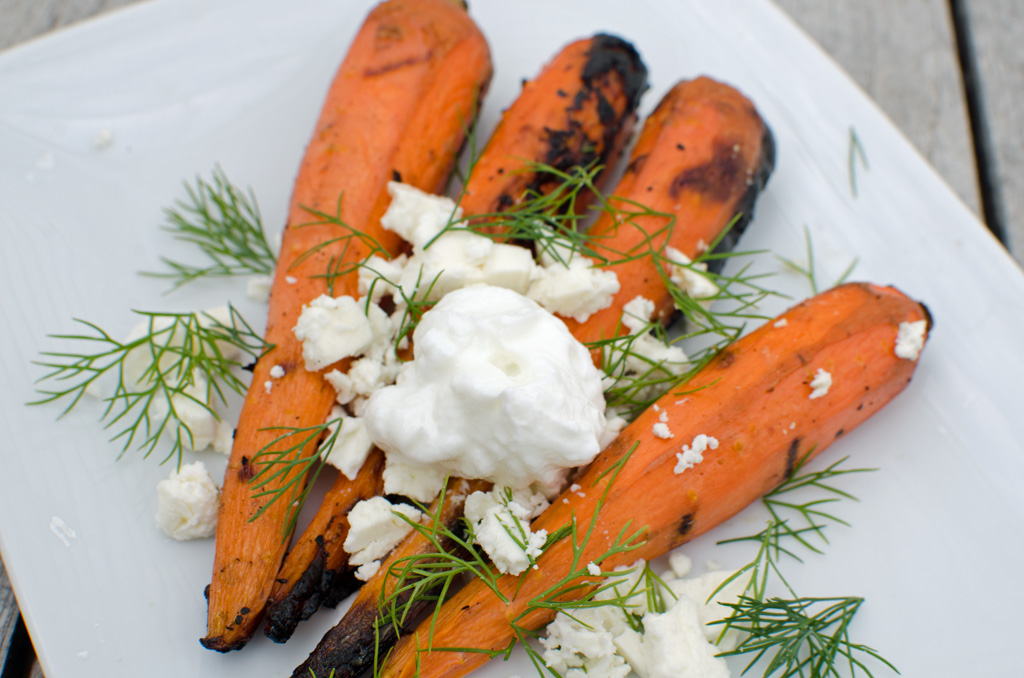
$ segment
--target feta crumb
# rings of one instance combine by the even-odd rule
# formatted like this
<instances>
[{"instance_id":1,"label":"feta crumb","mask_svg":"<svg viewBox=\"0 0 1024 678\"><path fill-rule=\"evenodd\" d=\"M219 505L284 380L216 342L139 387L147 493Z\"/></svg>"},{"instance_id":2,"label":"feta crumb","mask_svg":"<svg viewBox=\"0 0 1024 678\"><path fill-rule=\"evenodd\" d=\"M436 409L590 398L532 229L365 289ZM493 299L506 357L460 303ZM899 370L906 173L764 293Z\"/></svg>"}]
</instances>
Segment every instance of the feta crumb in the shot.
<instances>
[{"instance_id":1,"label":"feta crumb","mask_svg":"<svg viewBox=\"0 0 1024 678\"><path fill-rule=\"evenodd\" d=\"M490 492L474 492L467 497L465 503L465 517L472 527L475 540L488 555L500 572L517 575L526 570L534 559L540 555L547 538L547 530L530 531L529 520L549 505L543 494L520 490L510 493L507 488L498 487Z\"/></svg>"},{"instance_id":2,"label":"feta crumb","mask_svg":"<svg viewBox=\"0 0 1024 678\"><path fill-rule=\"evenodd\" d=\"M781 318L773 323L773 326L777 328L782 328L788 326L788 320L785 318Z\"/></svg>"},{"instance_id":3,"label":"feta crumb","mask_svg":"<svg viewBox=\"0 0 1024 678\"><path fill-rule=\"evenodd\" d=\"M653 425L652 430L655 436L662 439L669 439L674 437L674 435L666 424L662 422L658 422Z\"/></svg>"},{"instance_id":4,"label":"feta crumb","mask_svg":"<svg viewBox=\"0 0 1024 678\"><path fill-rule=\"evenodd\" d=\"M683 445L682 452L676 454L677 464L673 470L674 474L680 474L703 461L703 453L709 449L713 450L718 448L719 442L716 438L703 434L699 434L693 440L691 446Z\"/></svg>"},{"instance_id":5,"label":"feta crumb","mask_svg":"<svg viewBox=\"0 0 1024 678\"><path fill-rule=\"evenodd\" d=\"M285 277L285 281L289 284L296 284L299 280L295 277L290 275Z\"/></svg>"},{"instance_id":6,"label":"feta crumb","mask_svg":"<svg viewBox=\"0 0 1024 678\"><path fill-rule=\"evenodd\" d=\"M573 483L570 487L570 492L577 492L583 488L577 483Z\"/></svg>"},{"instance_id":7,"label":"feta crumb","mask_svg":"<svg viewBox=\"0 0 1024 678\"><path fill-rule=\"evenodd\" d=\"M809 395L809 399L815 399L820 398L827 394L832 384L832 375L823 369L818 368L814 377L809 385L813 390Z\"/></svg>"},{"instance_id":8,"label":"feta crumb","mask_svg":"<svg viewBox=\"0 0 1024 678\"><path fill-rule=\"evenodd\" d=\"M659 422L663 423L667 423L668 421L668 415L666 411L661 411L660 415L659 416Z\"/></svg>"},{"instance_id":9,"label":"feta crumb","mask_svg":"<svg viewBox=\"0 0 1024 678\"><path fill-rule=\"evenodd\" d=\"M379 570L381 566L381 560L374 560L358 567L354 573L354 576L361 581L369 581Z\"/></svg>"},{"instance_id":10,"label":"feta crumb","mask_svg":"<svg viewBox=\"0 0 1024 678\"><path fill-rule=\"evenodd\" d=\"M213 448L215 452L229 456L233 447L234 433L234 426L224 421L218 421L216 427L215 436L213 442Z\"/></svg>"},{"instance_id":11,"label":"feta crumb","mask_svg":"<svg viewBox=\"0 0 1024 678\"><path fill-rule=\"evenodd\" d=\"M588 563L587 568L588 573L594 576L601 576L601 568L592 561Z\"/></svg>"},{"instance_id":12,"label":"feta crumb","mask_svg":"<svg viewBox=\"0 0 1024 678\"><path fill-rule=\"evenodd\" d=\"M692 560L680 550L675 550L669 554L669 565L671 570L675 577L681 579L686 577L692 571Z\"/></svg>"},{"instance_id":13,"label":"feta crumb","mask_svg":"<svg viewBox=\"0 0 1024 678\"><path fill-rule=\"evenodd\" d=\"M270 370L269 374L272 378L277 379L282 378L285 374L285 369L280 365L274 365Z\"/></svg>"},{"instance_id":14,"label":"feta crumb","mask_svg":"<svg viewBox=\"0 0 1024 678\"><path fill-rule=\"evenodd\" d=\"M169 478L160 481L157 485L158 510L156 516L157 523L166 535L176 540L186 540L213 536L215 531L220 492L202 461L180 467L178 471L172 471Z\"/></svg>"},{"instance_id":15,"label":"feta crumb","mask_svg":"<svg viewBox=\"0 0 1024 678\"><path fill-rule=\"evenodd\" d=\"M392 456L388 458L383 474L385 494L398 494L425 504L433 501L438 495L448 475L445 469L437 466L408 464Z\"/></svg>"},{"instance_id":16,"label":"feta crumb","mask_svg":"<svg viewBox=\"0 0 1024 678\"><path fill-rule=\"evenodd\" d=\"M267 275L259 275L249 277L246 284L246 295L248 299L258 303L266 303L269 299L272 287L272 277Z\"/></svg>"},{"instance_id":17,"label":"feta crumb","mask_svg":"<svg viewBox=\"0 0 1024 678\"><path fill-rule=\"evenodd\" d=\"M895 348L895 355L900 358L916 361L925 343L927 324L926 319L912 322L903 322L899 324Z\"/></svg>"},{"instance_id":18,"label":"feta crumb","mask_svg":"<svg viewBox=\"0 0 1024 678\"><path fill-rule=\"evenodd\" d=\"M655 308L654 302L642 296L637 296L623 306L622 324L630 330L630 334L635 334L644 330L650 323L650 321L654 314Z\"/></svg>"},{"instance_id":19,"label":"feta crumb","mask_svg":"<svg viewBox=\"0 0 1024 678\"><path fill-rule=\"evenodd\" d=\"M331 437L337 432L332 446L325 461L339 470L350 480L354 480L373 447L372 441L366 428L365 423L361 418L344 416L343 410L335 405L330 415L332 419L341 419L331 424L328 428L328 435L323 444L329 444Z\"/></svg>"},{"instance_id":20,"label":"feta crumb","mask_svg":"<svg viewBox=\"0 0 1024 678\"><path fill-rule=\"evenodd\" d=\"M386 555L412 530L412 526L406 519L418 522L423 518L422 512L410 506L402 504L393 504L383 497L378 496L358 502L349 513L350 528L344 544L344 550L351 554L350 561L352 565L364 565L380 559Z\"/></svg>"},{"instance_id":21,"label":"feta crumb","mask_svg":"<svg viewBox=\"0 0 1024 678\"><path fill-rule=\"evenodd\" d=\"M370 322L359 303L351 297L345 296L334 298L327 295L322 295L303 307L301 314L293 330L295 335L302 343L306 370L317 371L344 358L359 355L373 340Z\"/></svg>"},{"instance_id":22,"label":"feta crumb","mask_svg":"<svg viewBox=\"0 0 1024 678\"><path fill-rule=\"evenodd\" d=\"M703 307L708 307L719 292L719 287L707 276L707 263L695 263L681 251L671 247L666 247L665 254L669 264L670 280L681 289L692 299L697 300Z\"/></svg>"},{"instance_id":23,"label":"feta crumb","mask_svg":"<svg viewBox=\"0 0 1024 678\"><path fill-rule=\"evenodd\" d=\"M324 375L325 380L336 390L336 403L343 405L350 403L356 396L355 390L351 378L346 374L334 369Z\"/></svg>"},{"instance_id":24,"label":"feta crumb","mask_svg":"<svg viewBox=\"0 0 1024 678\"><path fill-rule=\"evenodd\" d=\"M267 394L270 394L272 390L273 386L273 381L269 380L268 380L264 382L264 387Z\"/></svg>"},{"instance_id":25,"label":"feta crumb","mask_svg":"<svg viewBox=\"0 0 1024 678\"><path fill-rule=\"evenodd\" d=\"M558 258L547 252L540 253L542 267L538 269L526 295L549 311L584 323L591 315L611 305L614 296L621 288L615 272L593 267L593 260L573 252L570 248L554 245L558 250Z\"/></svg>"},{"instance_id":26,"label":"feta crumb","mask_svg":"<svg viewBox=\"0 0 1024 678\"><path fill-rule=\"evenodd\" d=\"M109 129L102 129L95 134L92 140L92 145L95 150L99 151L107 149L113 146L115 139L114 133Z\"/></svg>"}]
</instances>

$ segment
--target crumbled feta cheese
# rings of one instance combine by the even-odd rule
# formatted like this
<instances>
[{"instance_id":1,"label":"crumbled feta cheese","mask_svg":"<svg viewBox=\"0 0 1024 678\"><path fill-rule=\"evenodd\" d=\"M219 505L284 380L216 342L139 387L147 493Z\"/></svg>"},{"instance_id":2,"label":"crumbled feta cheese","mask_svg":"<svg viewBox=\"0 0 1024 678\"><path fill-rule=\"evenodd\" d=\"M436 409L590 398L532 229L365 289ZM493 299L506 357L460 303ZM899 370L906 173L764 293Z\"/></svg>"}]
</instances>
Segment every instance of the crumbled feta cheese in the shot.
<instances>
[{"instance_id":1,"label":"crumbled feta cheese","mask_svg":"<svg viewBox=\"0 0 1024 678\"><path fill-rule=\"evenodd\" d=\"M694 263L683 252L671 247L666 247L665 255L669 262L670 280L687 294L690 298L701 302L703 306L709 306L714 297L718 295L719 289L707 274L707 265L703 263Z\"/></svg>"},{"instance_id":2,"label":"crumbled feta cheese","mask_svg":"<svg viewBox=\"0 0 1024 678\"><path fill-rule=\"evenodd\" d=\"M684 444L682 447L682 453L676 453L677 463L673 470L674 474L680 474L703 461L703 453L709 449L713 450L718 448L720 442L715 438L704 434L700 434L695 437L690 446Z\"/></svg>"},{"instance_id":3,"label":"crumbled feta cheese","mask_svg":"<svg viewBox=\"0 0 1024 678\"><path fill-rule=\"evenodd\" d=\"M777 328L782 328L788 326L788 320L785 318L781 318L773 323L773 326Z\"/></svg>"},{"instance_id":4,"label":"crumbled feta cheese","mask_svg":"<svg viewBox=\"0 0 1024 678\"><path fill-rule=\"evenodd\" d=\"M299 281L296 277L288 275L289 276L285 276L285 281L289 284L295 284Z\"/></svg>"},{"instance_id":5,"label":"crumbled feta cheese","mask_svg":"<svg viewBox=\"0 0 1024 678\"><path fill-rule=\"evenodd\" d=\"M475 540L488 555L500 572L516 575L522 573L541 552L547 537L546 530L530 531L529 521L549 505L543 494L520 490L513 493L506 488L497 488L489 492L474 492L467 497L465 503L465 517L472 527Z\"/></svg>"},{"instance_id":6,"label":"crumbled feta cheese","mask_svg":"<svg viewBox=\"0 0 1024 678\"><path fill-rule=\"evenodd\" d=\"M280 365L274 365L269 372L270 376L275 379L279 379L285 375L285 369Z\"/></svg>"},{"instance_id":7,"label":"crumbled feta cheese","mask_svg":"<svg viewBox=\"0 0 1024 678\"><path fill-rule=\"evenodd\" d=\"M422 249L450 223L462 218L462 210L449 198L429 194L412 186L393 181L388 183L387 190L392 199L380 222L383 227L396 233L418 250Z\"/></svg>"},{"instance_id":8,"label":"crumbled feta cheese","mask_svg":"<svg viewBox=\"0 0 1024 678\"><path fill-rule=\"evenodd\" d=\"M403 516L418 523L423 517L423 513L410 506L402 504L393 504L383 497L378 496L359 502L353 507L348 516L350 528L343 547L345 551L351 554L350 563L357 566L365 565L379 560L385 556L412 530L412 526ZM364 573L374 570L371 566Z\"/></svg>"},{"instance_id":9,"label":"crumbled feta cheese","mask_svg":"<svg viewBox=\"0 0 1024 678\"><path fill-rule=\"evenodd\" d=\"M731 675L724 659L714 656L719 650L705 639L697 613L697 603L685 596L679 598L667 612L660 614L649 613L643 617L644 632L643 649L649 678L727 678Z\"/></svg>"},{"instance_id":10,"label":"crumbled feta cheese","mask_svg":"<svg viewBox=\"0 0 1024 678\"><path fill-rule=\"evenodd\" d=\"M827 394L832 384L832 377L831 373L819 368L816 372L814 377L810 383L812 391L809 395L810 400L820 398Z\"/></svg>"},{"instance_id":11,"label":"crumbled feta cheese","mask_svg":"<svg viewBox=\"0 0 1024 678\"><path fill-rule=\"evenodd\" d=\"M588 573L594 576L600 576L601 570L598 565L591 561L588 563L587 568Z\"/></svg>"},{"instance_id":12,"label":"crumbled feta cheese","mask_svg":"<svg viewBox=\"0 0 1024 678\"><path fill-rule=\"evenodd\" d=\"M645 330L648 326L655 310L654 302L642 296L638 296L625 304L623 308L622 321L623 326L629 329L631 334L636 334Z\"/></svg>"},{"instance_id":13,"label":"crumbled feta cheese","mask_svg":"<svg viewBox=\"0 0 1024 678\"><path fill-rule=\"evenodd\" d=\"M912 322L903 322L899 324L895 348L895 355L900 358L916 361L925 343L927 324L926 319Z\"/></svg>"},{"instance_id":14,"label":"crumbled feta cheese","mask_svg":"<svg viewBox=\"0 0 1024 678\"><path fill-rule=\"evenodd\" d=\"M350 403L356 396L354 386L351 378L346 374L335 369L324 374L324 378L336 390L336 400L338 404L344 405Z\"/></svg>"},{"instance_id":15,"label":"crumbled feta cheese","mask_svg":"<svg viewBox=\"0 0 1024 678\"><path fill-rule=\"evenodd\" d=\"M422 503L429 503L437 497L448 475L444 469L428 465L416 465L405 463L394 457L388 458L383 472L384 490L385 494L398 494Z\"/></svg>"},{"instance_id":16,"label":"crumbled feta cheese","mask_svg":"<svg viewBox=\"0 0 1024 678\"><path fill-rule=\"evenodd\" d=\"M210 537L215 532L220 493L202 461L182 466L176 471L172 471L168 479L162 480L157 484L158 509L156 516L157 523L166 535L176 540L185 540Z\"/></svg>"},{"instance_id":17,"label":"crumbled feta cheese","mask_svg":"<svg viewBox=\"0 0 1024 678\"><path fill-rule=\"evenodd\" d=\"M307 371L317 371L344 358L359 355L370 343L373 338L369 320L361 305L355 299L346 296L334 298L324 294L304 306L294 330L295 337L303 343L303 355Z\"/></svg>"},{"instance_id":18,"label":"crumbled feta cheese","mask_svg":"<svg viewBox=\"0 0 1024 678\"><path fill-rule=\"evenodd\" d=\"M273 386L273 381L267 379L264 383L264 387L267 394L270 394L272 390Z\"/></svg>"},{"instance_id":19,"label":"crumbled feta cheese","mask_svg":"<svg viewBox=\"0 0 1024 678\"><path fill-rule=\"evenodd\" d=\"M399 382L374 392L363 412L372 438L389 457L411 465L437 465L456 477L484 479L519 488L538 481L551 486L564 469L588 463L598 452L606 424L601 370L596 369L586 348L572 337L563 323L526 298L511 291L489 286L476 286L450 293L424 315L414 334L415 359L403 366Z\"/></svg>"},{"instance_id":20,"label":"crumbled feta cheese","mask_svg":"<svg viewBox=\"0 0 1024 678\"><path fill-rule=\"evenodd\" d=\"M380 560L374 560L359 566L354 573L354 576L361 581L369 581L379 570L382 564Z\"/></svg>"},{"instance_id":21,"label":"crumbled feta cheese","mask_svg":"<svg viewBox=\"0 0 1024 678\"><path fill-rule=\"evenodd\" d=\"M323 444L330 444L331 436L337 433L325 462L340 470L349 480L354 480L373 447L373 443L366 428L365 423L361 418L344 416L343 410L336 405L331 414L331 419L340 419L328 426L328 435Z\"/></svg>"},{"instance_id":22,"label":"crumbled feta cheese","mask_svg":"<svg viewBox=\"0 0 1024 678\"><path fill-rule=\"evenodd\" d=\"M542 253L540 257L542 266L536 273L527 293L528 297L534 300L550 312L572 318L578 322L584 322L594 313L610 306L621 285L613 271L593 267L593 260L565 249L560 252L561 260L547 253Z\"/></svg>"},{"instance_id":23,"label":"crumbled feta cheese","mask_svg":"<svg viewBox=\"0 0 1024 678\"><path fill-rule=\"evenodd\" d=\"M665 411L661 411L659 417L659 422L663 423L667 423L668 421L668 413Z\"/></svg>"},{"instance_id":24,"label":"crumbled feta cheese","mask_svg":"<svg viewBox=\"0 0 1024 678\"><path fill-rule=\"evenodd\" d=\"M662 439L669 439L674 437L674 435L666 424L662 422L657 422L652 426L652 431L655 436Z\"/></svg>"},{"instance_id":25,"label":"crumbled feta cheese","mask_svg":"<svg viewBox=\"0 0 1024 678\"><path fill-rule=\"evenodd\" d=\"M100 129L94 136L92 140L93 149L98 151L105 150L113 146L115 139L114 133L109 129Z\"/></svg>"},{"instance_id":26,"label":"crumbled feta cheese","mask_svg":"<svg viewBox=\"0 0 1024 678\"><path fill-rule=\"evenodd\" d=\"M379 256L371 256L363 262L358 272L358 288L359 294L364 296L369 295L373 302L378 302L385 296L399 297L397 284L400 280L408 258L405 254L389 261Z\"/></svg>"},{"instance_id":27,"label":"crumbled feta cheese","mask_svg":"<svg viewBox=\"0 0 1024 678\"><path fill-rule=\"evenodd\" d=\"M249 277L246 284L246 296L251 300L258 303L266 303L269 299L272 287L273 280L271 276L265 275L258 275Z\"/></svg>"},{"instance_id":28,"label":"crumbled feta cheese","mask_svg":"<svg viewBox=\"0 0 1024 678\"><path fill-rule=\"evenodd\" d=\"M213 448L215 452L229 456L233 447L234 433L234 426L224 421L217 421L215 435L213 442Z\"/></svg>"},{"instance_id":29,"label":"crumbled feta cheese","mask_svg":"<svg viewBox=\"0 0 1024 678\"><path fill-rule=\"evenodd\" d=\"M595 602L621 600L626 603L575 608L559 613L539 641L544 648L543 659L552 670L568 678L623 678L632 672L641 678L716 678L730 675L723 660L715 657L716 653L734 649L739 638L738 631L732 630L719 640L722 626L715 623L729 615L729 604L737 601L747 582L741 577L722 587L735 573L715 570L699 577L683 579L689 572L690 562L683 554L672 554L673 571L661 574L662 600L668 607L662 611L650 611L647 587L640 582L646 564L640 560L628 569L619 568L613 573L606 573L605 589L595 595Z\"/></svg>"}]
</instances>

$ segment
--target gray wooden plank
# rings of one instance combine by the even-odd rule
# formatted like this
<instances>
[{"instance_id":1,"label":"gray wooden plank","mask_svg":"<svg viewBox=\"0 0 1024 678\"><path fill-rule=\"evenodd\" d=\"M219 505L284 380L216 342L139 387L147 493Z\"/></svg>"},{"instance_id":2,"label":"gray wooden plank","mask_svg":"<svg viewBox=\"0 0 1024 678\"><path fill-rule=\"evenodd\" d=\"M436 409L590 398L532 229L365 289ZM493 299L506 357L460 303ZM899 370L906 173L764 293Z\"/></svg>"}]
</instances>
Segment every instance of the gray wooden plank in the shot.
<instances>
[{"instance_id":1,"label":"gray wooden plank","mask_svg":"<svg viewBox=\"0 0 1024 678\"><path fill-rule=\"evenodd\" d=\"M19 610L5 570L1 559L0 561L0 670L2 670L9 652L19 616Z\"/></svg>"},{"instance_id":2,"label":"gray wooden plank","mask_svg":"<svg viewBox=\"0 0 1024 678\"><path fill-rule=\"evenodd\" d=\"M801 27L825 49L880 106L975 214L980 214L980 194L968 115L951 16L946 0L833 0L775 0ZM1017 0L1004 0L1009 5Z\"/></svg>"},{"instance_id":3,"label":"gray wooden plank","mask_svg":"<svg viewBox=\"0 0 1024 678\"><path fill-rule=\"evenodd\" d=\"M0 49L16 44L58 28L124 5L130 4L139 0L0 0Z\"/></svg>"},{"instance_id":4,"label":"gray wooden plank","mask_svg":"<svg viewBox=\"0 0 1024 678\"><path fill-rule=\"evenodd\" d=\"M994 156L991 160L990 171L994 180L990 188L993 202L1007 234L1008 245L1019 261L1024 263L1024 154L1024 73L1024 51L1020 48L1024 37L1024 5L1018 0L960 0L967 16L966 26L976 62L982 119L981 133L987 135L988 147Z\"/></svg>"}]
</instances>

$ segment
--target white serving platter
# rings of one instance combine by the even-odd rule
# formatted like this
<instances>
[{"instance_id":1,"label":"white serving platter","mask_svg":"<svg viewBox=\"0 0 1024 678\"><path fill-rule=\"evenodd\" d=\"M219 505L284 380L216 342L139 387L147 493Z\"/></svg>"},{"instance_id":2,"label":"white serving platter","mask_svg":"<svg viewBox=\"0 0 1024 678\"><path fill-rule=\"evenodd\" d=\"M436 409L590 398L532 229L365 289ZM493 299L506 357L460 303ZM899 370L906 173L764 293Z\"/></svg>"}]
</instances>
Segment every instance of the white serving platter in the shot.
<instances>
[{"instance_id":1,"label":"white serving platter","mask_svg":"<svg viewBox=\"0 0 1024 678\"><path fill-rule=\"evenodd\" d=\"M0 549L46 675L50 678L105 676L286 676L341 614L341 610L320 612L281 647L259 636L242 651L221 656L200 647L214 542L175 543L154 527L155 485L170 469L130 451L121 458L98 423L99 403L87 404L57 422L59 406L27 407L42 371L30 363L42 351L58 347L46 334L74 331L72 318L86 318L120 336L135 324L129 310L193 310L231 301L259 325L266 311L244 297L244 281L199 285L167 296L165 283L137 275L159 267L159 256L184 251L159 229L163 208L183 195L181 182L220 164L235 183L253 187L271 232L282 226L292 181L328 83L371 3L318 0L158 0L129 8L0 54L0 353L4 379L0 417L6 437L0 468ZM803 595L862 595L867 600L850 633L880 651L907 676L1007 676L1019 672L1017 617L1024 596L1016 582L1024 563L1024 407L1018 390L1024 381L1024 274L869 99L771 3L752 0L623 3L613 0L513 3L476 0L470 10L490 40L497 72L483 110L482 130L489 130L520 88L564 42L602 30L633 40L650 68L652 86L641 107L646 114L674 81L704 73L734 84L752 98L777 137L778 165L740 247L804 259L804 226L812 236L820 280L833 281L856 258L855 279L892 284L927 303L937 323L912 385L889 408L832 447L823 463L849 455L852 465L880 469L843 482L860 499L837 509L852 526L830 528L826 553L791 565L789 580ZM716 540L759 531L765 514L754 508L691 545L689 554L737 567L753 554L748 548L715 546ZM756 266L779 274L771 284L797 298L808 296L807 281L786 271L774 255L763 255ZM521 654L504 664L494 661L475 675L496 678L533 671ZM862 142L870 167L857 166L857 196L850 191L850 128ZM202 457L218 476L225 460L206 453ZM97 148L96 138L110 134L111 145Z\"/></svg>"}]
</instances>

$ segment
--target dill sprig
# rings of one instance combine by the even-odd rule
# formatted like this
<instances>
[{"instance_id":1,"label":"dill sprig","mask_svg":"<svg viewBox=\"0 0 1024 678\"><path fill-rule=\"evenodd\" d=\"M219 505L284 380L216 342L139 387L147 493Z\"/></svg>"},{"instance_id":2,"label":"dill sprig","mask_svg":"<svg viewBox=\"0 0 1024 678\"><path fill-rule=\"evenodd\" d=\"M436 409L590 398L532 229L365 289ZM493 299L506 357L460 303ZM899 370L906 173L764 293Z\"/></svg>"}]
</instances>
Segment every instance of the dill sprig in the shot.
<instances>
[{"instance_id":1,"label":"dill sprig","mask_svg":"<svg viewBox=\"0 0 1024 678\"><path fill-rule=\"evenodd\" d=\"M303 506L317 478L326 464L326 460L337 441L343 421L342 417L334 417L321 424L305 427L275 426L261 430L277 432L277 436L254 455L251 462L256 471L249 481L253 497L268 499L250 521L257 520L272 504L285 498L289 505L283 532L285 536L291 534ZM303 455L305 449L319 445L312 453Z\"/></svg>"},{"instance_id":2,"label":"dill sprig","mask_svg":"<svg viewBox=\"0 0 1024 678\"><path fill-rule=\"evenodd\" d=\"M776 255L777 258L793 271L807 278L814 295L818 294L821 290L817 277L812 239L808 228L805 224L804 228L806 255L808 264L804 266L790 259ZM836 281L828 289L838 286L846 281L858 263L858 258L855 257Z\"/></svg>"},{"instance_id":3,"label":"dill sprig","mask_svg":"<svg viewBox=\"0 0 1024 678\"><path fill-rule=\"evenodd\" d=\"M795 543L816 553L822 550L808 539L813 535L827 543L824 530L828 523L848 524L823 508L829 504L844 498L855 499L852 495L833 484L832 480L849 474L866 472L873 469L842 469L845 458L822 470L801 474L800 470L810 457L810 451L800 462L788 480L761 499L772 515L766 526L759 534L719 542L726 543L753 541L759 545L755 558L727 578L716 590L713 596L734 581L746 579L747 584L737 603L726 603L734 611L720 622L723 636L730 628L743 631L743 639L737 647L721 656L754 655L744 673L764 657L770 658L763 676L771 676L781 669L783 678L794 676L815 678L839 675L836 663L844 658L852 676L859 669L871 677L871 671L859 657L867 656L896 669L872 648L851 642L848 631L854 617L863 602L861 598L813 598L799 597L781 573L780 561L784 555L801 561L791 544ZM826 494L801 501L781 498L787 494L806 488L812 488ZM772 578L777 578L792 598L769 597L768 590Z\"/></svg>"},{"instance_id":4,"label":"dill sprig","mask_svg":"<svg viewBox=\"0 0 1024 678\"><path fill-rule=\"evenodd\" d=\"M858 192L856 178L856 161L858 157L865 170L869 170L868 160L864 149L859 139L853 126L849 126L849 135L848 166L851 194L854 198L858 198Z\"/></svg>"},{"instance_id":5,"label":"dill sprig","mask_svg":"<svg viewBox=\"0 0 1024 678\"><path fill-rule=\"evenodd\" d=\"M173 280L171 291L197 279L226 277L244 275L270 275L274 270L276 258L266 238L257 202L251 190L245 192L230 183L222 169L218 166L213 169L211 181L197 175L194 186L184 183L188 198L176 201L174 206L165 210L166 224L163 229L173 234L175 239L195 244L210 262L206 265L195 265L174 261L165 257L161 259L171 270L163 273L148 272L143 275Z\"/></svg>"},{"instance_id":6,"label":"dill sprig","mask_svg":"<svg viewBox=\"0 0 1024 678\"><path fill-rule=\"evenodd\" d=\"M848 629L864 601L858 597L830 598L759 599L742 595L736 603L723 603L734 610L728 621L730 627L742 632L743 638L737 647L720 656L754 655L745 668L744 673L765 656L770 657L763 676L823 678L827 676L839 676L838 665L849 666L850 675L856 675L858 668L870 677L872 672L861 657L869 657L895 671L895 667L870 646L851 642Z\"/></svg>"},{"instance_id":7,"label":"dill sprig","mask_svg":"<svg viewBox=\"0 0 1024 678\"><path fill-rule=\"evenodd\" d=\"M303 228L322 225L331 225L340 229L342 234L325 240L302 252L289 266L289 271L294 269L322 250L338 243L343 244L340 254L330 256L324 273L316 274L310 277L325 279L329 295L334 296L334 288L338 279L359 269L368 257L378 255L390 260L390 255L380 242L370 235L344 221L341 216L344 191L339 195L334 214L305 206L300 207L311 216L311 220L290 227ZM367 252L357 260L351 260L348 256L349 249L355 242L367 247Z\"/></svg>"},{"instance_id":8,"label":"dill sprig","mask_svg":"<svg viewBox=\"0 0 1024 678\"><path fill-rule=\"evenodd\" d=\"M242 394L247 387L236 374L238 368L259 357L268 347L234 308L229 306L227 319L223 321L206 313L165 313L134 311L146 320L127 340L121 342L92 322L75 319L89 331L84 334L49 335L54 339L83 346L80 350L42 352L43 359L35 362L50 371L36 382L48 384L36 390L43 396L30 405L69 400L61 416L76 407L87 393L103 393L105 374L113 377L113 393L102 398L106 406L100 417L106 428L116 431L112 439L122 444L121 455L134 444L147 456L153 452L162 436L168 434L173 443L164 461L176 456L180 465L182 450L194 447L194 436L179 409L196 405L213 414L215 401L224 402L227 389Z\"/></svg>"}]
</instances>

